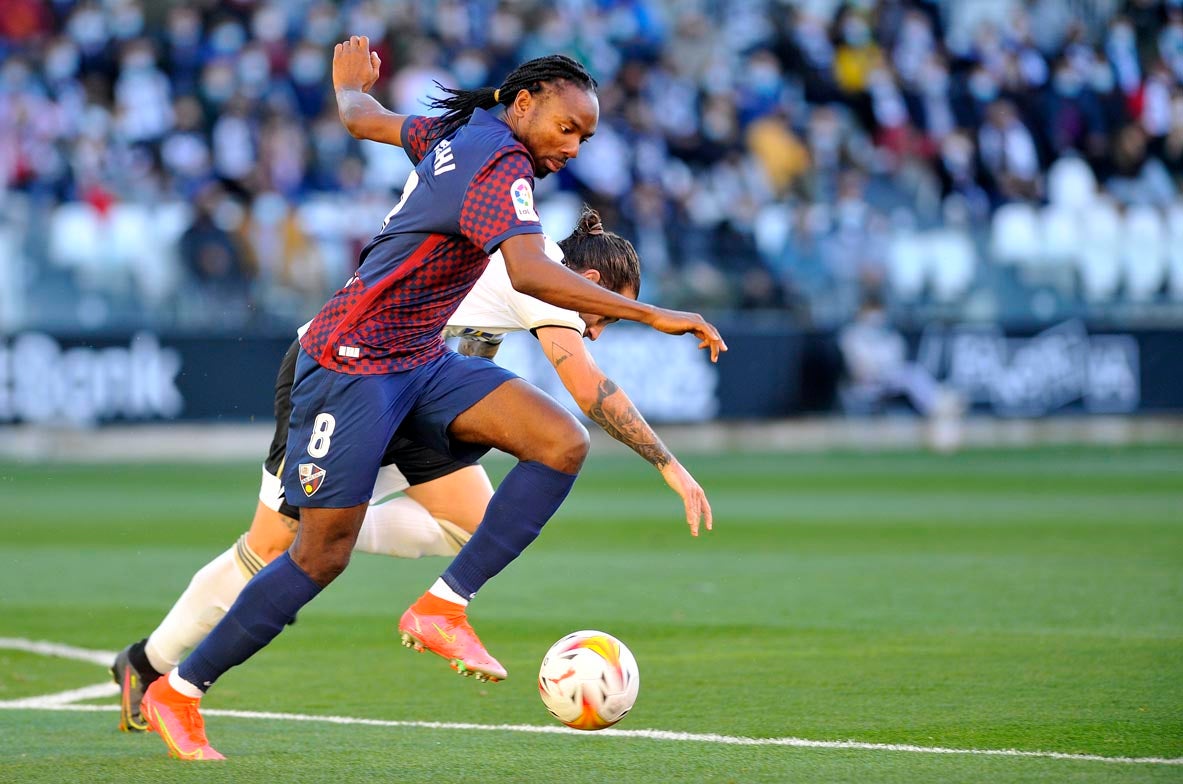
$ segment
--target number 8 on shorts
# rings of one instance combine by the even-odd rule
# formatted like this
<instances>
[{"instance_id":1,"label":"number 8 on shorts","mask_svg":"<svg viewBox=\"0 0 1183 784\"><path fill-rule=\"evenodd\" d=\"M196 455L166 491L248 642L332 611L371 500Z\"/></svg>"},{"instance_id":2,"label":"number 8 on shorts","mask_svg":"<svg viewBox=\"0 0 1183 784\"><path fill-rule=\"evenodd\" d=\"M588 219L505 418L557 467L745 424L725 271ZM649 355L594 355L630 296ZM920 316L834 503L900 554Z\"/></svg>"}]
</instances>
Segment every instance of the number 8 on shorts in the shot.
<instances>
[{"instance_id":1,"label":"number 8 on shorts","mask_svg":"<svg viewBox=\"0 0 1183 784\"><path fill-rule=\"evenodd\" d=\"M326 413L319 413L315 418L309 443L306 451L310 457L317 458L324 457L329 451L332 435L336 425L336 421L332 414Z\"/></svg>"}]
</instances>

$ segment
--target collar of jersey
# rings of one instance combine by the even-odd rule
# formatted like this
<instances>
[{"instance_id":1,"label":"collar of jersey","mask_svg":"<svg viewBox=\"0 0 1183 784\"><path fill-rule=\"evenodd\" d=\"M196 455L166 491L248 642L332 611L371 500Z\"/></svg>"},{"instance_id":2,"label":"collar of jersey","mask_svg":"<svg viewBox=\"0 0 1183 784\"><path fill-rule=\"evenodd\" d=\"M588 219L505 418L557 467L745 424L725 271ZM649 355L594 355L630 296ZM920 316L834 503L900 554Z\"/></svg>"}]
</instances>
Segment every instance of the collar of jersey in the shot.
<instances>
[{"instance_id":1,"label":"collar of jersey","mask_svg":"<svg viewBox=\"0 0 1183 784\"><path fill-rule=\"evenodd\" d=\"M498 105L492 111L476 108L469 120L469 125L482 126L499 125L519 148L533 159L529 152L518 138L514 135L508 124L504 119L505 107Z\"/></svg>"},{"instance_id":2,"label":"collar of jersey","mask_svg":"<svg viewBox=\"0 0 1183 784\"><path fill-rule=\"evenodd\" d=\"M509 130L508 125L504 120L505 108L499 105L492 111L479 108L474 110L469 122L475 125L490 125L495 123L499 123L503 125Z\"/></svg>"}]
</instances>

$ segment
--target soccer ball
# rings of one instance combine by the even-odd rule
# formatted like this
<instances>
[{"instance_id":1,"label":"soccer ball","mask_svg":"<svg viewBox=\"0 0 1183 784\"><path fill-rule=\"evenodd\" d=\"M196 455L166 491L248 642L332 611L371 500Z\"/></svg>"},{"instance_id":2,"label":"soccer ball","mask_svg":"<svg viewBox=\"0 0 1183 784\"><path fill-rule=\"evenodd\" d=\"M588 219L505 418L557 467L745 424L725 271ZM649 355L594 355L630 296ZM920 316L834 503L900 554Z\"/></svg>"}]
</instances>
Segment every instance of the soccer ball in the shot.
<instances>
[{"instance_id":1,"label":"soccer ball","mask_svg":"<svg viewBox=\"0 0 1183 784\"><path fill-rule=\"evenodd\" d=\"M639 689L639 671L634 657L629 649L614 636L601 631L583 630L566 635L551 646L542 661L538 684L542 701L551 714L566 726L581 730L599 730L613 725L625 716L635 703Z\"/></svg>"}]
</instances>

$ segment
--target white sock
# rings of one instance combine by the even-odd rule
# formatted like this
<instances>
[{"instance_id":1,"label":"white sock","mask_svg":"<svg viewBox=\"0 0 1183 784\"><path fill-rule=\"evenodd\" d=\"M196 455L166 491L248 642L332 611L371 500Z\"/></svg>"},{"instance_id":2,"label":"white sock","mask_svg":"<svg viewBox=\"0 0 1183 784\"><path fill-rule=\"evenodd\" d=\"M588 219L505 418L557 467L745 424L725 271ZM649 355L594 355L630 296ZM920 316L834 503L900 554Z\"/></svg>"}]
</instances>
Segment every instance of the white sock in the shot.
<instances>
[{"instance_id":1,"label":"white sock","mask_svg":"<svg viewBox=\"0 0 1183 784\"><path fill-rule=\"evenodd\" d=\"M453 590L439 577L431 587L428 592L437 597L462 606L467 606L468 600L457 593Z\"/></svg>"},{"instance_id":2,"label":"white sock","mask_svg":"<svg viewBox=\"0 0 1183 784\"><path fill-rule=\"evenodd\" d=\"M458 552L461 543L457 544L456 539L426 508L410 497L400 496L368 507L355 547L356 551L406 558L417 558L425 556L450 556Z\"/></svg>"},{"instance_id":3,"label":"white sock","mask_svg":"<svg viewBox=\"0 0 1183 784\"><path fill-rule=\"evenodd\" d=\"M174 668L188 651L197 645L222 618L245 586L253 571L242 565L238 555L240 548L245 549L245 538L195 573L190 583L161 623L151 634L146 645L146 654L151 665L159 672L166 672Z\"/></svg>"},{"instance_id":4,"label":"white sock","mask_svg":"<svg viewBox=\"0 0 1183 784\"><path fill-rule=\"evenodd\" d=\"M178 692L188 697L199 699L204 696L204 692L195 685L187 681L180 676L178 670L174 668L168 673L168 681L170 686Z\"/></svg>"}]
</instances>

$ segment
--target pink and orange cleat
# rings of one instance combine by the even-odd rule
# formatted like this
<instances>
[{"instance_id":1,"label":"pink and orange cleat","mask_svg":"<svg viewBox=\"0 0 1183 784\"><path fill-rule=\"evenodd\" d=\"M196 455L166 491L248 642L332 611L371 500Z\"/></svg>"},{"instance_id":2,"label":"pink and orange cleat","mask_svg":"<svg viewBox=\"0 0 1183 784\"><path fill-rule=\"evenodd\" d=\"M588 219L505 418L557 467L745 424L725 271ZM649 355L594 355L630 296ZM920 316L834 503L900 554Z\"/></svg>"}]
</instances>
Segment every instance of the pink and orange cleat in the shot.
<instances>
[{"instance_id":1,"label":"pink and orange cleat","mask_svg":"<svg viewBox=\"0 0 1183 784\"><path fill-rule=\"evenodd\" d=\"M158 734L168 747L170 756L180 760L193 761L222 760L226 758L210 746L204 730L204 722L199 710L200 698L190 698L178 692L170 685L167 676L159 678L150 685L144 696L141 706L142 715L149 728Z\"/></svg>"},{"instance_id":2,"label":"pink and orange cleat","mask_svg":"<svg viewBox=\"0 0 1183 784\"><path fill-rule=\"evenodd\" d=\"M508 677L505 668L487 652L467 620L464 607L427 593L414 603L402 616L398 626L403 645L419 652L427 650L446 659L454 670L465 676L475 676L479 681L498 682Z\"/></svg>"}]
</instances>

